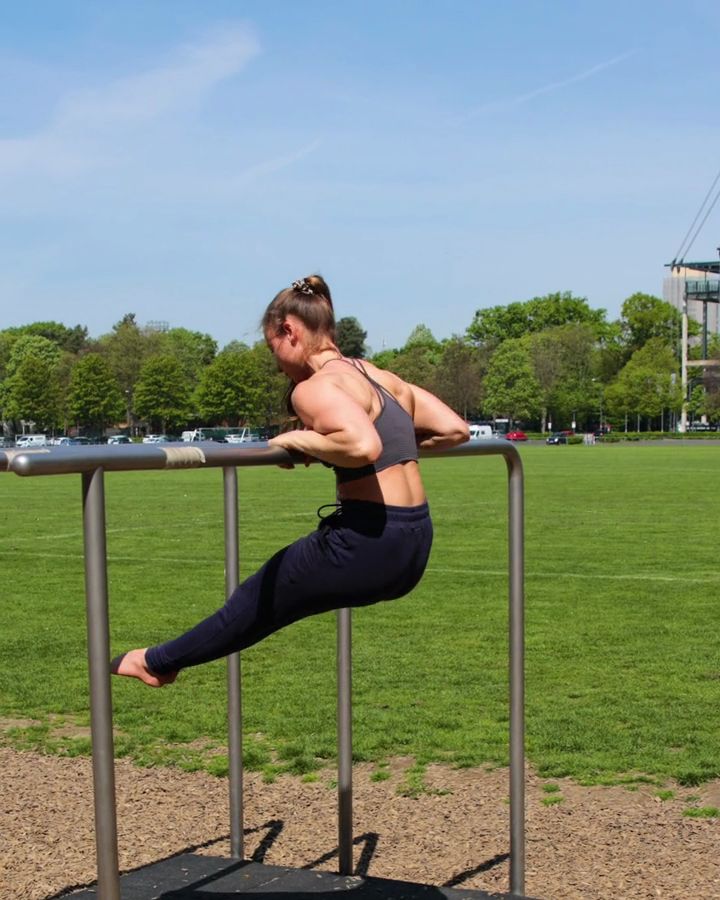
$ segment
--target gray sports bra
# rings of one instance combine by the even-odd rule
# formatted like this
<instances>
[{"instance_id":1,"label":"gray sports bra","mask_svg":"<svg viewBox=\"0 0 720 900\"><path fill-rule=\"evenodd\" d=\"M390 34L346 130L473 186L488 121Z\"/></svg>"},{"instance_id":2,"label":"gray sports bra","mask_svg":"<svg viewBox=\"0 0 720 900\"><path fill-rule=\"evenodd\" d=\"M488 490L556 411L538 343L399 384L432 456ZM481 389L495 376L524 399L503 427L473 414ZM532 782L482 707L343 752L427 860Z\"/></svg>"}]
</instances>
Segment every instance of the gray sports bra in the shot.
<instances>
[{"instance_id":1,"label":"gray sports bra","mask_svg":"<svg viewBox=\"0 0 720 900\"><path fill-rule=\"evenodd\" d=\"M342 359L362 373L374 388L381 402L381 410L374 424L382 443L382 453L375 463L356 468L334 466L338 484L356 480L378 472L400 463L419 460L413 419L404 408L387 389L371 378L360 361L353 359Z\"/></svg>"}]
</instances>

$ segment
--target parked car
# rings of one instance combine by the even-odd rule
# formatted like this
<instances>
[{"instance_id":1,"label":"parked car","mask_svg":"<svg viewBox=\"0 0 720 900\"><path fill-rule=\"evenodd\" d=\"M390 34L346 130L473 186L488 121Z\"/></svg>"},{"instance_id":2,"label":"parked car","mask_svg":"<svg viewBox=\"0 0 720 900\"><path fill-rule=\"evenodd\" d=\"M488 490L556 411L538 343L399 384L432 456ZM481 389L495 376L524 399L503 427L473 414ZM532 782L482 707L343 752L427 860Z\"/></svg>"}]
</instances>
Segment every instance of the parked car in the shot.
<instances>
[{"instance_id":1,"label":"parked car","mask_svg":"<svg viewBox=\"0 0 720 900\"><path fill-rule=\"evenodd\" d=\"M527 441L527 436L524 432L519 430L515 430L507 433L505 437L511 441Z\"/></svg>"},{"instance_id":2,"label":"parked car","mask_svg":"<svg viewBox=\"0 0 720 900\"><path fill-rule=\"evenodd\" d=\"M254 441L260 441L260 436L258 432L251 431L248 429L243 429L243 431L239 433L231 433L226 435L223 440L227 443L234 444L239 444Z\"/></svg>"},{"instance_id":3,"label":"parked car","mask_svg":"<svg viewBox=\"0 0 720 900\"><path fill-rule=\"evenodd\" d=\"M18 448L40 448L48 446L48 440L46 434L26 434L16 438L15 446Z\"/></svg>"},{"instance_id":4,"label":"parked car","mask_svg":"<svg viewBox=\"0 0 720 900\"><path fill-rule=\"evenodd\" d=\"M494 437L492 427L488 424L469 424L469 434L471 440L488 439Z\"/></svg>"},{"instance_id":5,"label":"parked car","mask_svg":"<svg viewBox=\"0 0 720 900\"><path fill-rule=\"evenodd\" d=\"M129 436L125 435L115 435L107 438L107 445L114 445L131 444L132 442Z\"/></svg>"},{"instance_id":6,"label":"parked car","mask_svg":"<svg viewBox=\"0 0 720 900\"><path fill-rule=\"evenodd\" d=\"M165 443L170 442L169 436L164 434L150 434L143 437L142 444L148 444Z\"/></svg>"},{"instance_id":7,"label":"parked car","mask_svg":"<svg viewBox=\"0 0 720 900\"><path fill-rule=\"evenodd\" d=\"M568 444L568 437L566 433L562 432L557 432L555 433L551 433L546 440L546 444L553 445Z\"/></svg>"}]
</instances>

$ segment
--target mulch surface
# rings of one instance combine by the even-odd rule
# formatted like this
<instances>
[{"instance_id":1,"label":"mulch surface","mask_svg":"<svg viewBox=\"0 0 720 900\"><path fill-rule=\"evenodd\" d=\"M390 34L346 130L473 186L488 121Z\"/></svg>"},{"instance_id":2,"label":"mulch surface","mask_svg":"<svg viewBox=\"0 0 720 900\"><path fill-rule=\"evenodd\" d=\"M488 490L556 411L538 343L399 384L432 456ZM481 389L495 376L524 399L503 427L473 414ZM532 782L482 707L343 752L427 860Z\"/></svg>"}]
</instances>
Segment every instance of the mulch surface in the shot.
<instances>
[{"instance_id":1,"label":"mulch surface","mask_svg":"<svg viewBox=\"0 0 720 900\"><path fill-rule=\"evenodd\" d=\"M561 790L552 796L542 790L547 781L527 774L526 892L535 898L594 898L606 900L657 898L720 898L720 819L689 819L682 812L690 807L720 806L720 781L689 789L667 784L676 796L662 802L651 784L632 790L622 787L581 787L569 780L554 780ZM360 874L425 883L499 891L508 890L508 778L505 770L429 768L426 782L431 791L412 799L396 792L411 759L392 762L388 781L372 782L372 766L356 766L354 780L355 863ZM40 900L95 881L95 857L91 760L52 757L0 748L0 896L4 900ZM120 865L124 872L190 849L206 854L229 856L227 781L201 773L189 774L171 769L141 769L122 759L116 763ZM269 864L335 870L337 863L336 796L330 785L335 773L326 770L315 783L287 776L267 785L255 772L245 775L245 856ZM563 801L547 807L542 800L560 795Z\"/></svg>"}]
</instances>

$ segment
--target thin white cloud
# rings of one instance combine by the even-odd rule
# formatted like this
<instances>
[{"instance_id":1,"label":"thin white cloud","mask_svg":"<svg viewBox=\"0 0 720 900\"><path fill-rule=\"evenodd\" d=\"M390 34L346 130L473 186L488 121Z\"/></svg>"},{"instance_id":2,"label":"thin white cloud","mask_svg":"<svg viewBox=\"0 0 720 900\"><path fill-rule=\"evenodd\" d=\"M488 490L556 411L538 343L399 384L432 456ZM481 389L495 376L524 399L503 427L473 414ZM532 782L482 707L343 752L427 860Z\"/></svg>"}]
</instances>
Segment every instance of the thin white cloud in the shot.
<instances>
[{"instance_id":1,"label":"thin white cloud","mask_svg":"<svg viewBox=\"0 0 720 900\"><path fill-rule=\"evenodd\" d=\"M231 180L230 185L234 187L242 187L252 183L265 176L281 170L289 166L311 154L321 146L322 141L318 138L308 144L289 154L260 162L247 168L237 176Z\"/></svg>"},{"instance_id":2,"label":"thin white cloud","mask_svg":"<svg viewBox=\"0 0 720 900\"><path fill-rule=\"evenodd\" d=\"M75 174L102 158L102 145L108 143L120 129L124 136L165 115L188 108L221 82L239 73L259 51L257 42L249 29L236 27L208 35L201 41L180 47L165 65L116 80L103 86L72 93L62 99L47 126L32 137L0 140L0 172L39 171L52 175Z\"/></svg>"},{"instance_id":3,"label":"thin white cloud","mask_svg":"<svg viewBox=\"0 0 720 900\"><path fill-rule=\"evenodd\" d=\"M635 54L637 50L631 50L617 56L597 64L566 79L541 86L526 93L509 98L502 99L484 104L459 116L454 120L454 124L460 124L487 113L499 111L526 103L540 96L554 92L592 77L602 71L616 65Z\"/></svg>"},{"instance_id":4,"label":"thin white cloud","mask_svg":"<svg viewBox=\"0 0 720 900\"><path fill-rule=\"evenodd\" d=\"M55 125L57 129L124 125L150 120L174 109L185 107L213 88L218 83L238 73L258 52L257 43L245 28L209 38L201 43L182 47L177 54L177 59L168 65L120 80L100 90L89 90L70 97L60 107Z\"/></svg>"}]
</instances>

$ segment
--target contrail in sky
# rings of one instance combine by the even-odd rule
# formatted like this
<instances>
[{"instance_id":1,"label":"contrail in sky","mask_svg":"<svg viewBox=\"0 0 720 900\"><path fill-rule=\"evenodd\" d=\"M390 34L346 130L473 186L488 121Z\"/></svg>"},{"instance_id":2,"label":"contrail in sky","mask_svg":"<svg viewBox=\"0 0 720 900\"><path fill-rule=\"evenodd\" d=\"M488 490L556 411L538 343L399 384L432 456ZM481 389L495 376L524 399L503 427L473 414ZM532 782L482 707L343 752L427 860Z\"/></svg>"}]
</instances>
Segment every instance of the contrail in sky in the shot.
<instances>
[{"instance_id":1,"label":"contrail in sky","mask_svg":"<svg viewBox=\"0 0 720 900\"><path fill-rule=\"evenodd\" d=\"M468 112L455 119L455 124L460 124L487 112L495 111L522 104L544 94L550 93L589 78L598 73L619 63L635 54L637 50L631 50L596 65L566 79L548 84L521 95L503 100L493 101Z\"/></svg>"}]
</instances>

